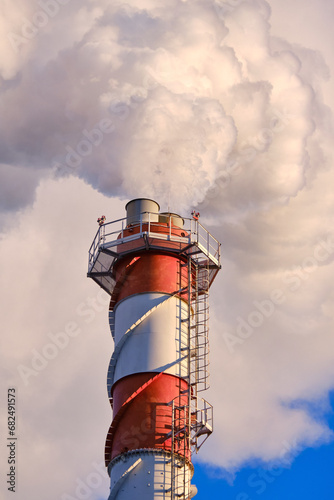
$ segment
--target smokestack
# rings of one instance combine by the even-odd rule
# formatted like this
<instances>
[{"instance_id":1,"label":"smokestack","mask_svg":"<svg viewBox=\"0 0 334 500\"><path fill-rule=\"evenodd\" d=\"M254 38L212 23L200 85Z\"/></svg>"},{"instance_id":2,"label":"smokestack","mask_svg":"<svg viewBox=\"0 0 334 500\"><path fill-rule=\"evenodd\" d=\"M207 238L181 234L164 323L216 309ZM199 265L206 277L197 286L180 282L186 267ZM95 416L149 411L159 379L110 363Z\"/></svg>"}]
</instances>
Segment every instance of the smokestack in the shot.
<instances>
[{"instance_id":1,"label":"smokestack","mask_svg":"<svg viewBox=\"0 0 334 500\"><path fill-rule=\"evenodd\" d=\"M142 500L173 500L177 498L189 499L196 495L198 489L190 483L193 475L192 453L197 451L213 431L212 406L198 394L208 387L208 294L210 286L220 268L220 243L198 222L198 213L192 218L183 218L173 213L159 213L160 207L155 201L148 199L134 199L126 205L126 218L106 223L102 220L89 252L89 276L110 295L109 322L115 348L109 366L107 381L108 394L113 411L113 419L107 436L105 448L105 462L110 478L110 500L129 500L135 498Z\"/></svg>"}]
</instances>

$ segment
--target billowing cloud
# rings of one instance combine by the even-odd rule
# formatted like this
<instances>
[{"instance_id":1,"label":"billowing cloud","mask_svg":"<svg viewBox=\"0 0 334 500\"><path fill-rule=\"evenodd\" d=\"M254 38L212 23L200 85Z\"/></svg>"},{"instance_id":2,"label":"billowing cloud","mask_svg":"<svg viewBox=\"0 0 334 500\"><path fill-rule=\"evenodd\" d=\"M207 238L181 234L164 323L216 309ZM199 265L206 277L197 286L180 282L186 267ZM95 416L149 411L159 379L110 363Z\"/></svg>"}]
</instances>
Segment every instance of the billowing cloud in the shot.
<instances>
[{"instance_id":1,"label":"billowing cloud","mask_svg":"<svg viewBox=\"0 0 334 500\"><path fill-rule=\"evenodd\" d=\"M174 2L165 6L149 2L117 4L100 1L82 3L53 0L49 2L27 3L25 17L18 17L11 4L4 4L7 15L7 48L14 56L3 60L3 109L1 162L29 169L52 170L58 175L77 174L106 194L157 196L182 209L203 201L207 193L223 184L228 176L242 169L242 174L234 179L232 190L224 193L225 205L263 206L294 197L305 186L307 170L314 163L325 158L324 118L327 113L316 90L329 73L318 52L299 48L270 35L270 7L265 1L209 2ZM65 32L64 38L54 39L58 29ZM13 43L14 33L19 38ZM138 176L139 165L143 175Z\"/></svg>"},{"instance_id":2,"label":"billowing cloud","mask_svg":"<svg viewBox=\"0 0 334 500\"><path fill-rule=\"evenodd\" d=\"M174 1L167 3L145 0L111 4L106 0L28 0L19 2L3 1L0 30L3 42L0 51L0 179L2 239L0 252L3 265L1 292L7 357L2 364L4 378L18 387L21 412L20 474L25 498L50 497L50 471L57 471L57 480L51 480L53 499L72 494L84 483L93 499L106 494L107 482L93 464L102 460L105 434L111 420L105 388L105 374L112 349L103 294L85 278L87 251L96 229L96 218L104 213L109 221L123 216L123 201L136 196L154 197L162 206L187 216L192 207L199 207L203 222L222 243L223 268L213 286L211 297L211 392L204 395L215 406L215 439L206 443L198 459L232 471L250 461L291 460L303 447L328 442L332 437L326 422L329 391L333 389L333 319L334 237L331 229L333 214L332 113L328 105L330 71L319 49L276 34L282 26L270 13L277 11L277 1L252 0ZM49 356L44 368L38 354ZM32 481L38 462L39 479Z\"/></svg>"}]
</instances>

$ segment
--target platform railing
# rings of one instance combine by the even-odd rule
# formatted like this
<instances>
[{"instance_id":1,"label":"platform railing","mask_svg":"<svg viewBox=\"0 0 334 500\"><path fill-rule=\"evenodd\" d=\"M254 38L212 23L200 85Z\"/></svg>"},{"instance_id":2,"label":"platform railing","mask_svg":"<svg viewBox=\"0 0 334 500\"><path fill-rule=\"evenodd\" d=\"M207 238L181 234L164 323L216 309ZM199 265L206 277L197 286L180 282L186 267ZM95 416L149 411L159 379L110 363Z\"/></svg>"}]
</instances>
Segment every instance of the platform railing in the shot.
<instances>
[{"instance_id":1,"label":"platform railing","mask_svg":"<svg viewBox=\"0 0 334 500\"><path fill-rule=\"evenodd\" d=\"M140 220L129 225L127 217L103 224L99 227L89 250L89 262L88 271L91 271L101 249L110 249L121 244L141 238L145 235L156 239L177 242L182 242L185 246L195 244L215 265L220 266L220 243L204 227L200 222L191 218L183 218L185 225L176 232L175 231L178 227L173 222L174 215L164 215L164 222L159 222L159 213L143 212L140 216ZM166 220L169 231L161 233L156 230L160 227L166 228ZM127 230L130 228L140 230L129 235Z\"/></svg>"}]
</instances>

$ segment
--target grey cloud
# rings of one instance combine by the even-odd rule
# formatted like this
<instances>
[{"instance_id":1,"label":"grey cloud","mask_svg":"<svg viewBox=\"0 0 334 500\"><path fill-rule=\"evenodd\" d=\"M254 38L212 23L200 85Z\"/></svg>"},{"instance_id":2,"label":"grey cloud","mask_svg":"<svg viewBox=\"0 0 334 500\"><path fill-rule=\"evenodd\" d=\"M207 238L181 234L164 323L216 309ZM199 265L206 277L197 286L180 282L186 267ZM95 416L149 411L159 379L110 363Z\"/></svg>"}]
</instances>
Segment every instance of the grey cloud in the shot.
<instances>
[{"instance_id":1,"label":"grey cloud","mask_svg":"<svg viewBox=\"0 0 334 500\"><path fill-rule=\"evenodd\" d=\"M211 205L212 192L223 193L226 205L265 206L296 195L305 185L305 172L316 153L310 146L311 139L321 128L321 123L314 123L314 114L322 116L324 112L319 96L312 92L314 78L307 68L311 64L319 83L325 75L324 66L312 51L295 47L286 42L274 45L268 21L269 11L267 2L232 2L223 16L218 4L198 1L190 6L176 1L174 7L130 2L126 5L104 6L103 2L95 4L99 9L87 24L85 33L78 40L77 35L56 53L52 44L40 61L44 33L42 29L31 42L29 57L18 66L21 78L18 84L2 95L4 121L0 128L4 142L1 154L4 161L17 164L21 168L56 168L58 175L79 175L101 191L110 195L121 193L130 196L145 192L149 196L166 194L175 205L184 207L203 202L207 194ZM188 189L182 190L172 183L166 192L166 151L170 152L176 177L184 179L188 186L191 178L192 198L187 198ZM73 23L79 22L86 5L76 13L69 2L47 24L47 33L59 27L70 10L74 14ZM86 137L103 120L109 120L113 128L97 146ZM228 191L222 188L231 164L238 161L242 175L235 175ZM148 174L133 182L135 173L134 158ZM211 114L214 108L224 115L225 124ZM78 156L70 165L69 150ZM210 117L207 112L207 102L211 102ZM199 135L204 143L199 146Z\"/></svg>"},{"instance_id":2,"label":"grey cloud","mask_svg":"<svg viewBox=\"0 0 334 500\"><path fill-rule=\"evenodd\" d=\"M32 203L35 198L35 192L40 180L40 176L39 173L32 169L6 164L0 164L0 176L1 180L0 187L0 207L3 212L14 212L19 209L23 208L27 205Z\"/></svg>"}]
</instances>

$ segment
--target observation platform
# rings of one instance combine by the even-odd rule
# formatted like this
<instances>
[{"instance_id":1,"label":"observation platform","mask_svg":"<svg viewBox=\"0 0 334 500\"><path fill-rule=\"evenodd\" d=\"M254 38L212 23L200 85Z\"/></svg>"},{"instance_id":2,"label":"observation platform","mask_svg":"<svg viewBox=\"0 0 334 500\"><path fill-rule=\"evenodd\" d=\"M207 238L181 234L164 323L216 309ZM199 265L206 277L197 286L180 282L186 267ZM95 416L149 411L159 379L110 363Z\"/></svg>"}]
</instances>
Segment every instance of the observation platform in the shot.
<instances>
[{"instance_id":1,"label":"observation platform","mask_svg":"<svg viewBox=\"0 0 334 500\"><path fill-rule=\"evenodd\" d=\"M174 253L186 259L190 257L197 266L205 266L209 268L210 284L220 269L220 243L202 225L199 221L192 218L176 218L174 214L161 214L149 212L142 212L138 221L130 224L127 217L103 224L98 229L89 251L88 277L91 278L111 296L115 285L113 274L113 267L117 260L131 253L154 250L163 252ZM181 219L183 221L182 226L177 222Z\"/></svg>"}]
</instances>

